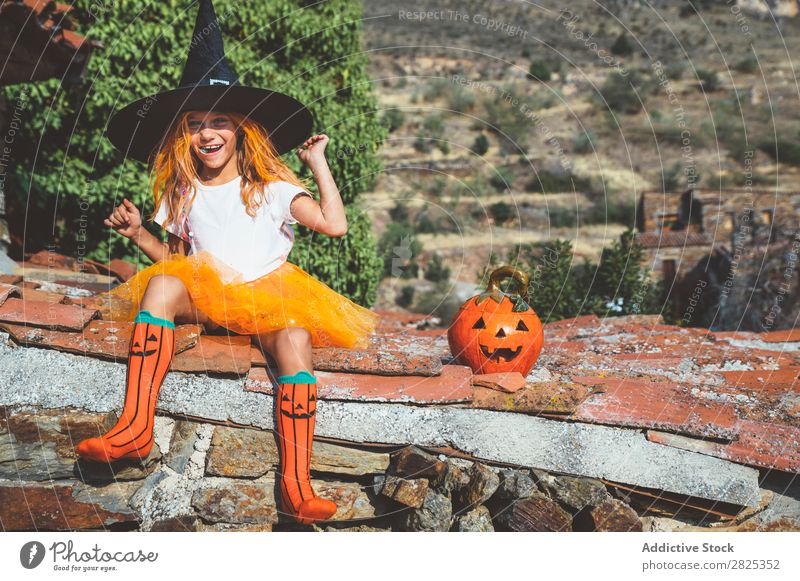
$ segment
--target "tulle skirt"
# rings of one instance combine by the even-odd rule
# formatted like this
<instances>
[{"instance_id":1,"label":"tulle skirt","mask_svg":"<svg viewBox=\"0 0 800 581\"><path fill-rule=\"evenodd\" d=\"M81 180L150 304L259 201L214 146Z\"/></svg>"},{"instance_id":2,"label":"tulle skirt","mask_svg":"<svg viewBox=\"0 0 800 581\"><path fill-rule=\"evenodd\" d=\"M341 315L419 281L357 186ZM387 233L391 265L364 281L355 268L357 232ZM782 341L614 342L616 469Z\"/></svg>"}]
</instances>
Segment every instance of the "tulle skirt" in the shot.
<instances>
[{"instance_id":1,"label":"tulle skirt","mask_svg":"<svg viewBox=\"0 0 800 581\"><path fill-rule=\"evenodd\" d=\"M99 307L104 319L119 321L133 321L140 308L140 304L150 279L157 275L172 275L183 281L196 308L217 324L238 334L261 334L292 326L304 327L310 332L313 347L331 346L352 349L365 349L378 323L379 315L351 301L291 262L285 261L280 267L251 282L242 282L241 275L205 251L189 256L174 254L138 272L135 276L106 293L99 294Z\"/></svg>"}]
</instances>

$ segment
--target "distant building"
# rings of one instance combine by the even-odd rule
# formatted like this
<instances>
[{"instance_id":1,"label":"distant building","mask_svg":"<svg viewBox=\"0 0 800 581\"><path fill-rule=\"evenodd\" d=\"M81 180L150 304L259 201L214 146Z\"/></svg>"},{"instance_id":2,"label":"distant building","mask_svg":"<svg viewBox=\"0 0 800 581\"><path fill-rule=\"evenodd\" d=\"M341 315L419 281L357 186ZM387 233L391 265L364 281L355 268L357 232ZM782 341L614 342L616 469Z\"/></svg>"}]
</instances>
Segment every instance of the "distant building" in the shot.
<instances>
[{"instance_id":1,"label":"distant building","mask_svg":"<svg viewBox=\"0 0 800 581\"><path fill-rule=\"evenodd\" d=\"M776 17L795 17L800 11L800 2L797 0L737 0L736 5L746 12L756 14L763 17L767 17L770 13Z\"/></svg>"},{"instance_id":2,"label":"distant building","mask_svg":"<svg viewBox=\"0 0 800 581\"><path fill-rule=\"evenodd\" d=\"M776 215L796 221L800 207L800 192L784 192L748 189L715 189L696 188L681 192L648 191L643 193L639 201L637 242L645 248L647 265L655 274L670 283L680 278L701 260L720 249L732 254L765 228L769 229Z\"/></svg>"}]
</instances>

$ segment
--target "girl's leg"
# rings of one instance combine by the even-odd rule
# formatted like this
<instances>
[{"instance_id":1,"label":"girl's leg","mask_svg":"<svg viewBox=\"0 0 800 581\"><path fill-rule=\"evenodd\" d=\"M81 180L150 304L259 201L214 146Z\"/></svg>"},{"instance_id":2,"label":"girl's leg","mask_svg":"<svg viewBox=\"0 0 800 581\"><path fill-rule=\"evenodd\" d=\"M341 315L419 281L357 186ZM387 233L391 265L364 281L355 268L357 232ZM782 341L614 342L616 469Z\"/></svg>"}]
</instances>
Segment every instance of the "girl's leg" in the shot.
<instances>
[{"instance_id":1,"label":"girl's leg","mask_svg":"<svg viewBox=\"0 0 800 581\"><path fill-rule=\"evenodd\" d=\"M276 405L276 421L281 462L280 480L282 507L299 522L305 524L330 518L338 509L334 502L316 495L310 484L310 462L312 450L316 411L316 378L312 373L312 349L310 332L300 327L291 327L263 335L254 336L255 343L272 356L278 364L278 389L275 395Z\"/></svg>"},{"instance_id":2,"label":"girl's leg","mask_svg":"<svg viewBox=\"0 0 800 581\"><path fill-rule=\"evenodd\" d=\"M160 387L171 364L175 349L175 328L174 319L178 316L185 319L194 317L196 313L186 288L181 280L171 275L159 275L153 277L149 282L140 306L140 311L135 320L128 357L127 382L125 401L122 413L117 423L105 435L81 441L76 447L77 454L83 459L101 462L111 462L122 459L143 460L149 454L153 444L153 433L155 409Z\"/></svg>"}]
</instances>

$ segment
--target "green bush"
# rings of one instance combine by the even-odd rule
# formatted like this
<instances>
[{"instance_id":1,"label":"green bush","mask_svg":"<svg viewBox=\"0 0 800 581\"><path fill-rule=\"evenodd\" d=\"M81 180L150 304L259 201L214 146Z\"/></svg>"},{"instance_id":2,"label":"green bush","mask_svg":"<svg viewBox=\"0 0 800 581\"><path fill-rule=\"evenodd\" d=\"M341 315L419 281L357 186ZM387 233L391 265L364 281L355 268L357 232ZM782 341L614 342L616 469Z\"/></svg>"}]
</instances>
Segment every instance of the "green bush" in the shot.
<instances>
[{"instance_id":1,"label":"green bush","mask_svg":"<svg viewBox=\"0 0 800 581\"><path fill-rule=\"evenodd\" d=\"M400 294L396 297L395 302L397 305L403 308L407 308L413 303L415 292L415 287L412 285L406 285L401 288Z\"/></svg>"},{"instance_id":2,"label":"green bush","mask_svg":"<svg viewBox=\"0 0 800 581\"><path fill-rule=\"evenodd\" d=\"M434 144L441 149L444 135L444 122L441 113L433 113L424 118L422 129L418 132L414 143L414 147L418 152L429 152Z\"/></svg>"},{"instance_id":3,"label":"green bush","mask_svg":"<svg viewBox=\"0 0 800 581\"><path fill-rule=\"evenodd\" d=\"M489 211L495 223L495 224L502 225L509 221L515 217L515 213L512 207L507 202L502 201L493 204L489 206Z\"/></svg>"},{"instance_id":4,"label":"green bush","mask_svg":"<svg viewBox=\"0 0 800 581\"><path fill-rule=\"evenodd\" d=\"M453 84L449 79L443 78L435 78L430 80L421 87L421 95L423 100L427 102L433 101L447 95L450 91Z\"/></svg>"},{"instance_id":5,"label":"green bush","mask_svg":"<svg viewBox=\"0 0 800 581\"><path fill-rule=\"evenodd\" d=\"M409 220L409 212L408 205L403 201L396 201L394 206L388 212L393 223L408 224Z\"/></svg>"},{"instance_id":6,"label":"green bush","mask_svg":"<svg viewBox=\"0 0 800 581\"><path fill-rule=\"evenodd\" d=\"M445 193L451 185L447 178L441 175L434 175L432 179L420 180L412 178L411 183L412 190L424 194L439 197Z\"/></svg>"},{"instance_id":7,"label":"green bush","mask_svg":"<svg viewBox=\"0 0 800 581\"><path fill-rule=\"evenodd\" d=\"M77 32L106 45L92 56L84 82L62 87L57 79L2 88L2 95L12 103L26 90L29 102L24 124L14 140L14 166L8 178L7 206L14 235L25 240L26 252L51 247L63 254L106 261L116 257L142 262L140 250L129 240L104 227L103 221L125 196L149 216L153 211L145 165L125 159L103 135L112 110L146 95L178 86L197 12L178 0L144 3L132 0L106 2L95 19L89 12L91 2L76 2L73 14ZM358 303L371 305L382 267L368 223L357 202L360 193L372 187L382 165L377 151L387 134L377 115L375 98L366 71L367 59L360 47L362 14L360 3L338 0L310 5L303 0L218 0L215 4L229 59L243 84L278 89L309 105L315 120L314 132L329 131L328 159L336 181L340 184L350 226L347 237L333 239L311 235L313 231L297 224L297 241L291 257L297 264ZM303 177L311 175L295 155L286 155L286 162ZM338 149L358 143L366 146L361 155L336 155ZM163 239L166 233L156 225L147 226Z\"/></svg>"},{"instance_id":8,"label":"green bush","mask_svg":"<svg viewBox=\"0 0 800 581\"><path fill-rule=\"evenodd\" d=\"M686 70L686 64L681 59L677 59L664 65L664 72L669 80L678 80L682 78Z\"/></svg>"},{"instance_id":9,"label":"green bush","mask_svg":"<svg viewBox=\"0 0 800 581\"><path fill-rule=\"evenodd\" d=\"M473 92L464 88L463 86L451 83L447 96L448 107L452 110L457 111L462 113L470 111L475 107L475 96Z\"/></svg>"},{"instance_id":10,"label":"green bush","mask_svg":"<svg viewBox=\"0 0 800 581\"><path fill-rule=\"evenodd\" d=\"M697 69L697 75L700 83L698 87L701 91L708 92L715 92L719 87L719 78L717 73L718 72L704 69Z\"/></svg>"},{"instance_id":11,"label":"green bush","mask_svg":"<svg viewBox=\"0 0 800 581\"><path fill-rule=\"evenodd\" d=\"M451 271L449 267L445 266L441 257L438 253L434 253L424 273L425 279L432 282L445 282L450 279Z\"/></svg>"},{"instance_id":12,"label":"green bush","mask_svg":"<svg viewBox=\"0 0 800 581\"><path fill-rule=\"evenodd\" d=\"M415 139L413 143L413 146L415 150L421 153L426 153L431 151L433 145L429 137L425 135L422 131L418 131Z\"/></svg>"},{"instance_id":13,"label":"green bush","mask_svg":"<svg viewBox=\"0 0 800 581\"><path fill-rule=\"evenodd\" d=\"M617 38L611 47L612 54L619 56L628 56L632 54L634 50L633 46L628 39L626 33L623 31Z\"/></svg>"},{"instance_id":14,"label":"green bush","mask_svg":"<svg viewBox=\"0 0 800 581\"><path fill-rule=\"evenodd\" d=\"M382 117L382 123L390 133L395 131L403 125L405 121L405 115L401 110L394 108L385 111Z\"/></svg>"},{"instance_id":15,"label":"green bush","mask_svg":"<svg viewBox=\"0 0 800 581\"><path fill-rule=\"evenodd\" d=\"M582 217L582 222L584 225L591 224L621 224L631 228L635 227L635 218L636 206L633 201L625 201L605 200L605 198L594 202L586 213Z\"/></svg>"},{"instance_id":16,"label":"green bush","mask_svg":"<svg viewBox=\"0 0 800 581\"><path fill-rule=\"evenodd\" d=\"M535 60L530 63L527 75L528 79L544 82L551 80L551 72L546 62L542 60Z\"/></svg>"},{"instance_id":17,"label":"green bush","mask_svg":"<svg viewBox=\"0 0 800 581\"><path fill-rule=\"evenodd\" d=\"M507 167L497 167L489 179L489 183L496 191L501 192L510 189L515 177L515 175L511 168Z\"/></svg>"},{"instance_id":18,"label":"green bush","mask_svg":"<svg viewBox=\"0 0 800 581\"><path fill-rule=\"evenodd\" d=\"M663 295L664 288L650 279L650 272L641 265L645 250L636 243L634 229L628 229L610 247L604 248L590 292L594 300L594 312L599 316L660 313L663 305L660 300Z\"/></svg>"},{"instance_id":19,"label":"green bush","mask_svg":"<svg viewBox=\"0 0 800 581\"><path fill-rule=\"evenodd\" d=\"M756 56L751 53L737 62L734 66L734 70L744 73L756 73L759 69L759 62Z\"/></svg>"},{"instance_id":20,"label":"green bush","mask_svg":"<svg viewBox=\"0 0 800 581\"><path fill-rule=\"evenodd\" d=\"M579 191L592 191L592 186L589 180L584 178L574 176L568 173L556 173L545 171L540 171L534 175L530 182L526 184L526 191L544 193L553 193Z\"/></svg>"},{"instance_id":21,"label":"green bush","mask_svg":"<svg viewBox=\"0 0 800 581\"><path fill-rule=\"evenodd\" d=\"M483 105L486 112L485 120L486 128L498 136L501 152L505 154L517 153L521 150L526 152L530 136L534 131L534 124L533 113L538 108L535 102L523 92L517 84L509 84L501 91L497 91L494 96L483 100Z\"/></svg>"},{"instance_id":22,"label":"green bush","mask_svg":"<svg viewBox=\"0 0 800 581\"><path fill-rule=\"evenodd\" d=\"M631 70L624 76L615 71L610 72L600 90L600 94L591 96L597 105L611 110L618 113L629 114L635 114L642 110L647 94L643 77L636 71Z\"/></svg>"},{"instance_id":23,"label":"green bush","mask_svg":"<svg viewBox=\"0 0 800 581\"><path fill-rule=\"evenodd\" d=\"M664 192L673 192L684 188L688 185L686 177L683 171L683 161L677 159L673 164L669 170L664 171L663 178Z\"/></svg>"},{"instance_id":24,"label":"green bush","mask_svg":"<svg viewBox=\"0 0 800 581\"><path fill-rule=\"evenodd\" d=\"M475 154L480 156L484 155L488 152L489 146L489 141L487 137L481 132L476 138L473 144L472 148Z\"/></svg>"},{"instance_id":25,"label":"green bush","mask_svg":"<svg viewBox=\"0 0 800 581\"><path fill-rule=\"evenodd\" d=\"M578 225L578 214L576 210L572 210L568 208L554 207L548 211L549 224L551 228L574 227Z\"/></svg>"},{"instance_id":26,"label":"green bush","mask_svg":"<svg viewBox=\"0 0 800 581\"><path fill-rule=\"evenodd\" d=\"M572 148L574 153L583 154L592 153L595 149L596 135L591 131L590 131L580 133L572 138Z\"/></svg>"},{"instance_id":27,"label":"green bush","mask_svg":"<svg viewBox=\"0 0 800 581\"><path fill-rule=\"evenodd\" d=\"M663 284L652 282L649 272L640 265L643 249L636 244L634 230L628 230L609 247L604 249L599 265L585 259L576 265L571 242L564 240L555 240L544 243L518 245L507 254L505 264L511 264L527 273L529 277L528 301L544 323L587 314L595 314L602 317L632 314L656 314L667 311L661 301L664 291ZM478 283L485 286L491 273L499 264L497 256L492 252L488 266L483 269L478 278ZM500 286L503 291L514 291L515 285L509 278Z\"/></svg>"},{"instance_id":28,"label":"green bush","mask_svg":"<svg viewBox=\"0 0 800 581\"><path fill-rule=\"evenodd\" d=\"M778 139L777 143L772 140L767 140L763 141L758 144L758 149L764 152L776 161L794 166L800 166L800 133L792 140Z\"/></svg>"},{"instance_id":29,"label":"green bush","mask_svg":"<svg viewBox=\"0 0 800 581\"><path fill-rule=\"evenodd\" d=\"M430 217L427 212L422 212L417 216L416 223L416 232L421 233L429 233L436 234L440 233L439 227Z\"/></svg>"}]
</instances>

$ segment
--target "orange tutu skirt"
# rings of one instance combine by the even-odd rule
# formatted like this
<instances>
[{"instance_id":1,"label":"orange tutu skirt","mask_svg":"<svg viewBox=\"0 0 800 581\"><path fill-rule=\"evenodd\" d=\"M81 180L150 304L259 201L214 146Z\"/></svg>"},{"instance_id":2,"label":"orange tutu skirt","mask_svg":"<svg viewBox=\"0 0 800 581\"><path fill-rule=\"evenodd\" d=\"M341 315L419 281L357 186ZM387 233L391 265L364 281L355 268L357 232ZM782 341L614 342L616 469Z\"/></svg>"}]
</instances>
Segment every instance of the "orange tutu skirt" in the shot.
<instances>
[{"instance_id":1,"label":"orange tutu skirt","mask_svg":"<svg viewBox=\"0 0 800 581\"><path fill-rule=\"evenodd\" d=\"M135 276L106 293L98 294L99 308L105 319L117 321L133 321L140 309L140 304L150 279L157 275L172 275L183 281L196 308L217 324L235 333L248 335L261 334L293 326L304 327L311 333L313 347L331 346L352 349L366 348L379 320L379 315L341 295L294 264L287 261L271 272L253 281L243 283L241 275L205 251L188 256L174 254L138 272Z\"/></svg>"}]
</instances>

